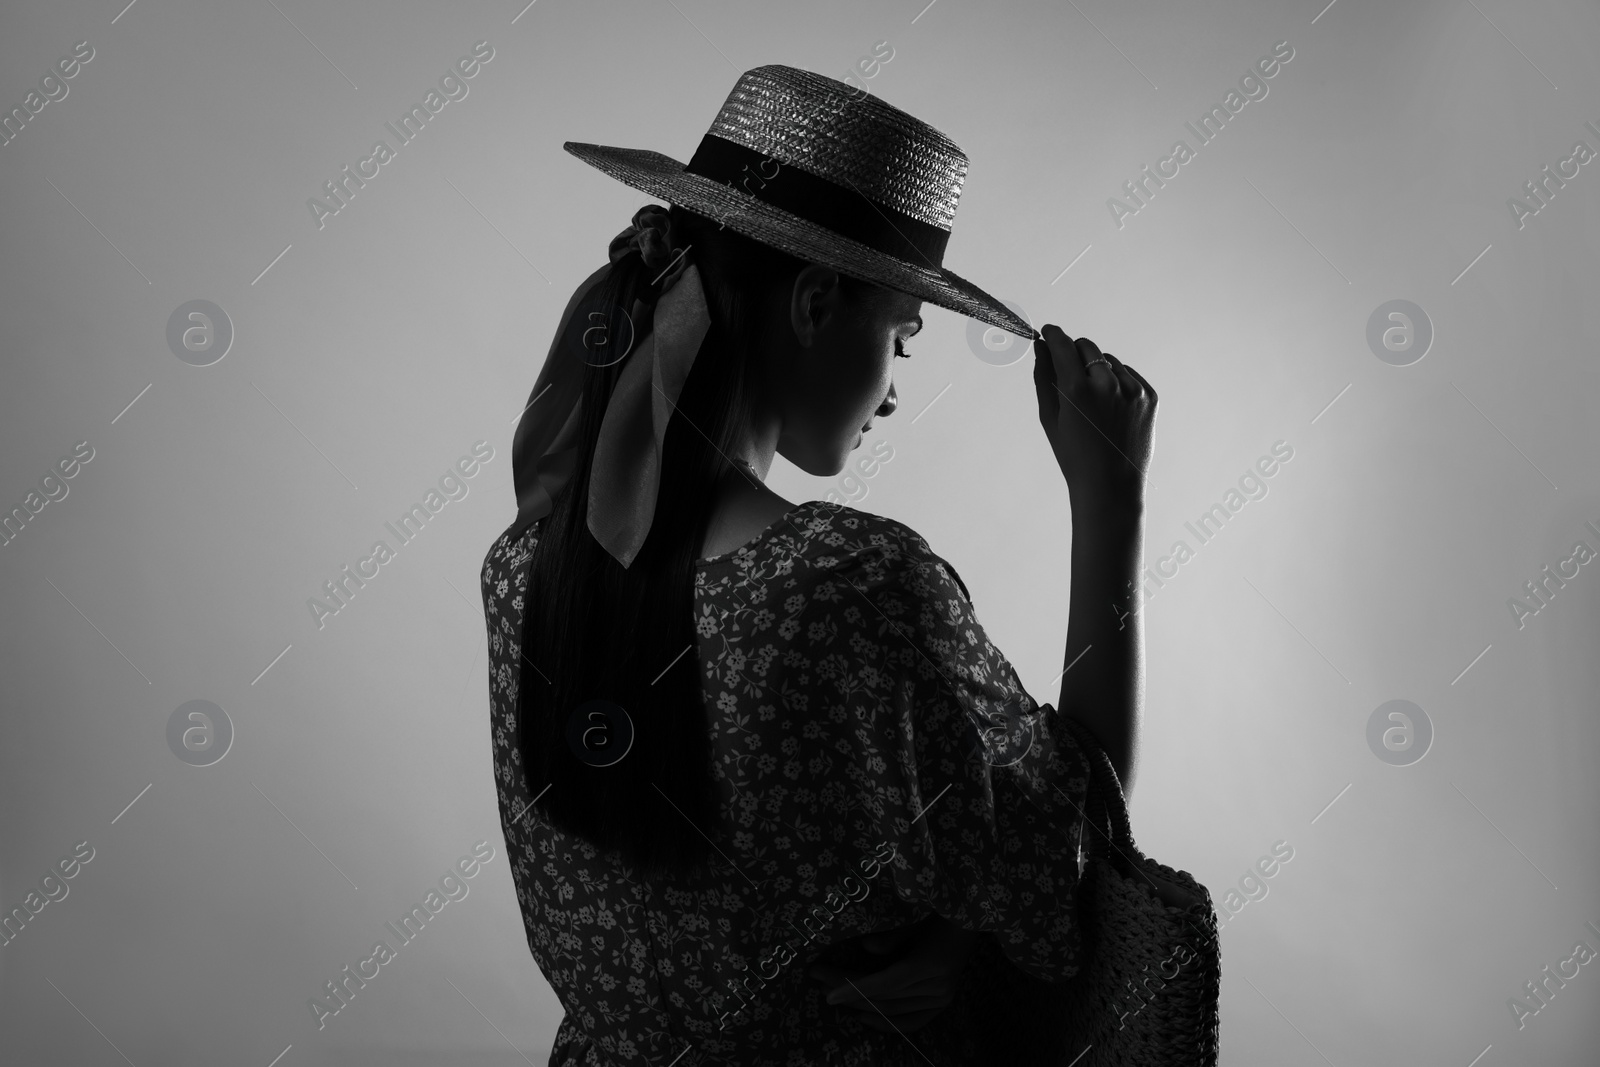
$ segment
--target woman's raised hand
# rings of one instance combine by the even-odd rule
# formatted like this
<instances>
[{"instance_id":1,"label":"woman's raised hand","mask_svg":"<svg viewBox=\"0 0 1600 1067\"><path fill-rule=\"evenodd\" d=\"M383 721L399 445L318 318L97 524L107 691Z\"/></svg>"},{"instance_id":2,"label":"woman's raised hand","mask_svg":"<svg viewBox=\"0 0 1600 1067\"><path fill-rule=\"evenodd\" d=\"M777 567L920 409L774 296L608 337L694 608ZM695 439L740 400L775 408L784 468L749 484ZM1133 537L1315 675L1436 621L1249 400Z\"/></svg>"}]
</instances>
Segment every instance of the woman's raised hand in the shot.
<instances>
[{"instance_id":1,"label":"woman's raised hand","mask_svg":"<svg viewBox=\"0 0 1600 1067\"><path fill-rule=\"evenodd\" d=\"M1041 329L1042 339L1034 342L1036 358L1034 372L1041 422L1075 504L1094 508L1142 503L1145 473L1149 467L1158 395L1142 375L1086 338L1072 339L1052 323Z\"/></svg>"}]
</instances>

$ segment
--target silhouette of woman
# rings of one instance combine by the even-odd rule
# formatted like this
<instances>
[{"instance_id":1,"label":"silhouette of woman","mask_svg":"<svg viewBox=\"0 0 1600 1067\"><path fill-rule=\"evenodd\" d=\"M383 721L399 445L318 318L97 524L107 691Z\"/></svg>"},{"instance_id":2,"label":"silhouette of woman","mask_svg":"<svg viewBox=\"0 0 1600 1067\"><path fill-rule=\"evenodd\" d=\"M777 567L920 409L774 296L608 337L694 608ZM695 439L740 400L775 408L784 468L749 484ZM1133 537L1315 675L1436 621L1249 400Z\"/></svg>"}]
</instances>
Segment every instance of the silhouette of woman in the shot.
<instances>
[{"instance_id":1,"label":"silhouette of woman","mask_svg":"<svg viewBox=\"0 0 1600 1067\"><path fill-rule=\"evenodd\" d=\"M1141 625L1114 610L1138 569L1156 393L1135 369L1048 324L1041 333L940 263L968 161L944 134L881 100L807 71L768 65L743 74L688 166L653 152L568 143L567 151L672 205L643 207L570 300L515 436L518 517L486 554L481 583L489 630L494 766L502 824L530 951L566 1009L550 1064L855 1064L980 1062L961 982L978 951L1052 982L1073 975L1082 955L1072 909L1089 760L1061 719L1081 722L1131 785L1142 690ZM832 502L787 502L763 484L775 452L811 475L837 475L868 429L898 406L891 369L919 328L924 300L1033 339L1040 423L1066 480L1073 511L1070 614L1059 702L1038 705L979 624L964 583L921 535L899 522Z\"/></svg>"}]
</instances>

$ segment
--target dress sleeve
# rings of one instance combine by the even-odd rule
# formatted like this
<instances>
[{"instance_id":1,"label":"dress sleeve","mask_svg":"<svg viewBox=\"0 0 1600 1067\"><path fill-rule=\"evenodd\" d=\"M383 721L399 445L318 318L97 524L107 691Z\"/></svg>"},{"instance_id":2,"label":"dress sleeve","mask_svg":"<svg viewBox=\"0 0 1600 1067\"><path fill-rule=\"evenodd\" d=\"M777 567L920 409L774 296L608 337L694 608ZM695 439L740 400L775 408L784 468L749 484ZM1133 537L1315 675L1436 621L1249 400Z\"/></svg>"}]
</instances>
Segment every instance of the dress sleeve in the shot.
<instances>
[{"instance_id":1,"label":"dress sleeve","mask_svg":"<svg viewBox=\"0 0 1600 1067\"><path fill-rule=\"evenodd\" d=\"M880 770L861 797L877 820L882 839L894 843L895 856L889 863L895 892L903 901L931 909L960 927L993 934L1004 955L1022 970L1045 981L1062 981L1077 973L1082 946L1073 913L1089 762L1053 706L1035 704L1004 655L989 641L960 578L915 532L895 522L876 552L861 553L837 574L845 599L863 607L859 670L881 672L855 702L861 733L871 749L865 765Z\"/></svg>"}]
</instances>

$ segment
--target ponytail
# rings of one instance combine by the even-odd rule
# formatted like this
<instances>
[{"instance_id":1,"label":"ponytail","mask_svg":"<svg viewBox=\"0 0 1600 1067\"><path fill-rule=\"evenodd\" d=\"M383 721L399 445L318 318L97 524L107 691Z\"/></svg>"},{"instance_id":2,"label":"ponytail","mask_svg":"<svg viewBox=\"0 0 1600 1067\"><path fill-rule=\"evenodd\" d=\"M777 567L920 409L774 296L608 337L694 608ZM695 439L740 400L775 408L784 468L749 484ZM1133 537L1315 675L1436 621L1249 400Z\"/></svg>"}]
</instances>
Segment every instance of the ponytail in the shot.
<instances>
[{"instance_id":1,"label":"ponytail","mask_svg":"<svg viewBox=\"0 0 1600 1067\"><path fill-rule=\"evenodd\" d=\"M589 467L609 397L626 359L595 359L585 367L578 465L540 527L525 592L515 741L531 796L544 791L537 805L550 823L603 849L614 849L644 877L694 877L708 870L725 838L721 812L720 769L712 765L712 740L718 681L704 676L694 623L695 574L717 491L752 423L754 349L761 343L762 299L791 285L805 262L674 205L670 210L674 247L688 247L705 287L711 323L664 436L659 493L649 533L632 565L625 569L594 539L587 526ZM631 332L616 309L653 309L656 292L636 249L613 262L599 292L608 323L622 324L629 345L648 323L635 321ZM629 724L634 735L625 757L605 767L581 759L567 737L602 723L584 706L598 699L617 705L626 713L607 725L610 743L622 743ZM605 340L618 338L614 324Z\"/></svg>"}]
</instances>

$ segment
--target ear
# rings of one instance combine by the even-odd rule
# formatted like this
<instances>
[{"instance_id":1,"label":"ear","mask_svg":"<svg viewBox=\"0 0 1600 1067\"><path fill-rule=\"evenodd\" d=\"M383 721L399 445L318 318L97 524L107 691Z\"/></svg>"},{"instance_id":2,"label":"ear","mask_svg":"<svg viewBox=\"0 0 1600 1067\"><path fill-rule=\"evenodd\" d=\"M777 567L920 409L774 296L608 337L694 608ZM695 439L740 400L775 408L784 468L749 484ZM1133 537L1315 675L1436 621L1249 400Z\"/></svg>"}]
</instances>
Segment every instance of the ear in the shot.
<instances>
[{"instance_id":1,"label":"ear","mask_svg":"<svg viewBox=\"0 0 1600 1067\"><path fill-rule=\"evenodd\" d=\"M808 349L815 343L819 335L844 314L841 276L836 270L821 264L809 264L796 275L790 301L789 319L798 344Z\"/></svg>"}]
</instances>

